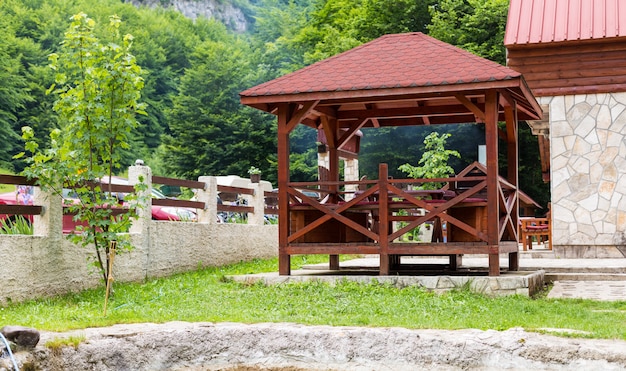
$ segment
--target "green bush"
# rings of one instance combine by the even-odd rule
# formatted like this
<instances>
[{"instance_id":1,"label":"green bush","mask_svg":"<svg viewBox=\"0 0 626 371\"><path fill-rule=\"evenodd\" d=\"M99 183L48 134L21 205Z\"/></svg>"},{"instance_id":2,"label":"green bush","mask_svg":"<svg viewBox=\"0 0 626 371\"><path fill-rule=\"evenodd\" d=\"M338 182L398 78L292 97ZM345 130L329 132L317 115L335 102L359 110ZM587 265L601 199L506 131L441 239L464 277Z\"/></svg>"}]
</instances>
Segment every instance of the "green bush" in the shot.
<instances>
[{"instance_id":1,"label":"green bush","mask_svg":"<svg viewBox=\"0 0 626 371\"><path fill-rule=\"evenodd\" d=\"M0 220L0 234L5 234L18 235L16 234L25 235L33 235L33 228L31 223L23 215L18 215L13 217Z\"/></svg>"}]
</instances>

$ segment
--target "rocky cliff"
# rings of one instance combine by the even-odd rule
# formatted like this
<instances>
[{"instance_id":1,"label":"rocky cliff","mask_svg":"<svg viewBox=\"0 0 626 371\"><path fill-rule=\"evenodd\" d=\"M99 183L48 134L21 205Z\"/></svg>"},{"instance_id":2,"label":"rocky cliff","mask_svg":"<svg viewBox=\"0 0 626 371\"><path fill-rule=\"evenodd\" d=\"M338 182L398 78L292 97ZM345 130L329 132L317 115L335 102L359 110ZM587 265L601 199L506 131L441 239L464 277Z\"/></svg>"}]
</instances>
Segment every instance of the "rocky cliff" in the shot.
<instances>
[{"instance_id":1,"label":"rocky cliff","mask_svg":"<svg viewBox=\"0 0 626 371\"><path fill-rule=\"evenodd\" d=\"M187 17L193 19L200 17L211 19L215 19L223 23L231 30L242 33L247 31L250 26L250 19L247 18L243 9L227 1L219 0L124 0L128 3L131 3L137 7L144 6L153 8L157 7L170 8L177 10Z\"/></svg>"}]
</instances>

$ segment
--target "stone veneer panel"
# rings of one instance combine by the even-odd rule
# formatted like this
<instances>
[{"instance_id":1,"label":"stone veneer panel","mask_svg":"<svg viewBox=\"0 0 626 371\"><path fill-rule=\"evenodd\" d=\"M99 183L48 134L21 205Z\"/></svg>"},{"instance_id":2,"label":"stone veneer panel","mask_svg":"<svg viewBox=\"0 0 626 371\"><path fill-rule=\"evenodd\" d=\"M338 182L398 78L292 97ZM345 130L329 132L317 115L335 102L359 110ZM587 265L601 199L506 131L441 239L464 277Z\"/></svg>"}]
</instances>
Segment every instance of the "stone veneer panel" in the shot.
<instances>
[{"instance_id":1,"label":"stone veneer panel","mask_svg":"<svg viewBox=\"0 0 626 371\"><path fill-rule=\"evenodd\" d=\"M553 242L554 246L599 246L624 248L626 244L626 93L608 93L567 96L547 97L538 98L539 103L550 106L551 177Z\"/></svg>"},{"instance_id":2,"label":"stone veneer panel","mask_svg":"<svg viewBox=\"0 0 626 371\"><path fill-rule=\"evenodd\" d=\"M359 181L359 164L358 159L342 159L344 162L344 181ZM327 169L331 168L330 167L330 160L328 151L323 153L318 153L318 165ZM358 189L358 185L345 185L345 192L356 192ZM344 196L347 202L353 197L353 193L348 193Z\"/></svg>"}]
</instances>

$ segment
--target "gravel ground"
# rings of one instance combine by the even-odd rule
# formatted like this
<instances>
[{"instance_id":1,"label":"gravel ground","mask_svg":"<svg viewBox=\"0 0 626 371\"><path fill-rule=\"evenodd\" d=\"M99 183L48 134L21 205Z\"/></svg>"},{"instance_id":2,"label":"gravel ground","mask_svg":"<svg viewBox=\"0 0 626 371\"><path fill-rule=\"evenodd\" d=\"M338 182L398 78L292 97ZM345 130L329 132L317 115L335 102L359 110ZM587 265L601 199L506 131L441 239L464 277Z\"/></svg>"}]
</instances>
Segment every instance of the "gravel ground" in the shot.
<instances>
[{"instance_id":1,"label":"gravel ground","mask_svg":"<svg viewBox=\"0 0 626 371\"><path fill-rule=\"evenodd\" d=\"M441 371L466 370L626 370L626 341L564 338L527 332L517 327L506 331L456 330L411 330L400 328L375 328L308 326L285 323L259 324L170 322L163 324L131 324L61 333L43 332L40 344L34 351L16 353L21 369L56 370L219 370L237 371L365 370L434 370ZM70 346L54 351L42 346L49 340L77 335L84 336L85 340L76 348ZM4 358L0 363L0 370L11 368Z\"/></svg>"}]
</instances>

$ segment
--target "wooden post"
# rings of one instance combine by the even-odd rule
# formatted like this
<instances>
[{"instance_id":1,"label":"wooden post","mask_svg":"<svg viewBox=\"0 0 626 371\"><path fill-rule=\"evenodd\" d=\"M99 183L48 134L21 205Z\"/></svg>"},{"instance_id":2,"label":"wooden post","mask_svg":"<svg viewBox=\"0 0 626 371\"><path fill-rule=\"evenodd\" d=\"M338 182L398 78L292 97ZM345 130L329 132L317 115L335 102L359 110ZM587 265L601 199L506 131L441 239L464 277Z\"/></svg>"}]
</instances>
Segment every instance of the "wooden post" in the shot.
<instances>
[{"instance_id":1,"label":"wooden post","mask_svg":"<svg viewBox=\"0 0 626 371\"><path fill-rule=\"evenodd\" d=\"M103 314L105 318L107 314L107 307L109 296L110 296L113 279L112 268L113 268L114 258L116 254L116 241L115 240L111 241L110 240L108 261L107 270L107 277L105 293L105 298Z\"/></svg>"},{"instance_id":2,"label":"wooden post","mask_svg":"<svg viewBox=\"0 0 626 371\"><path fill-rule=\"evenodd\" d=\"M289 217L289 198L287 190L289 179L289 135L290 131L288 125L291 114L289 104L280 104L278 108L278 140L277 145L278 151L277 155L278 163L278 182L279 226L279 275L290 275L290 256L286 251L288 243L289 227L290 222Z\"/></svg>"},{"instance_id":3,"label":"wooden post","mask_svg":"<svg viewBox=\"0 0 626 371\"><path fill-rule=\"evenodd\" d=\"M498 176L498 93L492 90L486 92L485 101L485 129L486 143L487 165L487 239L490 250L489 257L489 276L496 276L500 274L499 269L499 223Z\"/></svg>"},{"instance_id":4,"label":"wooden post","mask_svg":"<svg viewBox=\"0 0 626 371\"><path fill-rule=\"evenodd\" d=\"M324 122L328 127L325 131L327 137L327 141L329 145L329 181L338 181L340 168L339 167L338 138L338 126L336 118L330 118ZM329 187L330 192L330 197L329 202L334 203L339 203L339 195L338 193L339 189L338 185L333 185ZM329 255L329 270L339 270L339 255ZM328 134L332 134L329 138Z\"/></svg>"},{"instance_id":5,"label":"wooden post","mask_svg":"<svg viewBox=\"0 0 626 371\"><path fill-rule=\"evenodd\" d=\"M515 101L511 101L505 108L505 116L507 132L507 156L508 170L507 179L511 184L515 186L514 194L509 196L514 198L514 202L510 217L514 227L513 232L515 235L515 241L519 244L519 237L517 234L519 222L519 181L518 177L519 169L518 123L517 116L517 109ZM509 253L509 271L515 271L519 270L519 251Z\"/></svg>"},{"instance_id":6,"label":"wooden post","mask_svg":"<svg viewBox=\"0 0 626 371\"><path fill-rule=\"evenodd\" d=\"M388 237L389 233L389 225L388 194L388 165L383 163L379 164L379 230L380 262L380 275L389 275L390 272L389 245Z\"/></svg>"}]
</instances>

